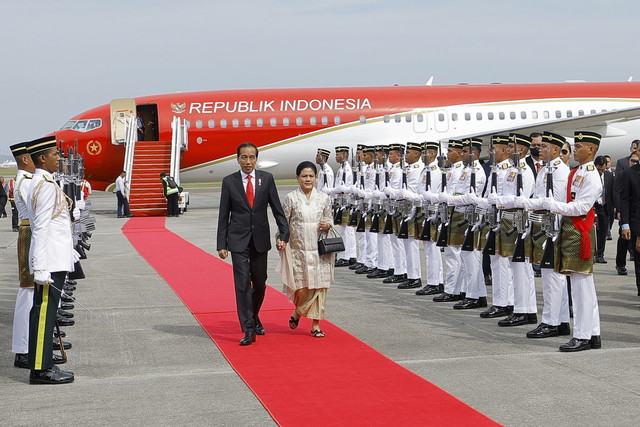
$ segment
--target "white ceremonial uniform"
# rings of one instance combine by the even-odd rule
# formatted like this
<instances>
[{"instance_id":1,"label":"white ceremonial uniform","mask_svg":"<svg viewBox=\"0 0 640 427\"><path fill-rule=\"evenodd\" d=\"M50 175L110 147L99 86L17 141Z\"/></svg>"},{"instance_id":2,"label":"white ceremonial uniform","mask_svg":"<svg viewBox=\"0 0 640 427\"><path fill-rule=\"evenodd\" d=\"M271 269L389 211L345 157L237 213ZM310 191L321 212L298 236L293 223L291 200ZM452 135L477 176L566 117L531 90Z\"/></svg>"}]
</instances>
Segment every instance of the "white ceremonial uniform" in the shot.
<instances>
[{"instance_id":1,"label":"white ceremonial uniform","mask_svg":"<svg viewBox=\"0 0 640 427\"><path fill-rule=\"evenodd\" d=\"M375 186L377 172L374 167L373 163L364 165L363 178L364 188L362 189L364 193L362 196L364 197L365 209L369 210L373 200L373 193L376 189L376 184ZM378 261L378 237L375 235L380 233L371 233L369 227L365 227L365 230L366 246L364 250L366 254L364 261L365 266L369 268L376 268Z\"/></svg>"},{"instance_id":2,"label":"white ceremonial uniform","mask_svg":"<svg viewBox=\"0 0 640 427\"><path fill-rule=\"evenodd\" d=\"M380 228L377 238L377 262L376 267L380 270L388 270L393 268L391 241L390 234L384 234ZM381 164L377 166L377 172L379 185L378 186L374 193L374 200L383 206L387 200L387 196L383 192L387 185L386 180L385 171L391 167L391 164L387 161L385 166Z\"/></svg>"},{"instance_id":3,"label":"white ceremonial uniform","mask_svg":"<svg viewBox=\"0 0 640 427\"><path fill-rule=\"evenodd\" d=\"M334 187L334 194L344 193L347 197L351 192L354 184L353 179L353 174L352 169L349 163L346 161L342 163L335 176ZM349 260L357 257L357 253L355 232L355 228L344 224L336 226L343 239L345 247L345 251L337 254L337 259Z\"/></svg>"},{"instance_id":4,"label":"white ceremonial uniform","mask_svg":"<svg viewBox=\"0 0 640 427\"><path fill-rule=\"evenodd\" d=\"M316 185L318 190L323 191L324 188L331 189L334 187L334 173L330 166L326 163L319 165L318 172L317 181Z\"/></svg>"},{"instance_id":5,"label":"white ceremonial uniform","mask_svg":"<svg viewBox=\"0 0 640 427\"><path fill-rule=\"evenodd\" d=\"M440 252L440 248L436 246L436 242L430 240L424 242L425 261L426 269L426 284L432 286L439 286L443 282L443 272L442 257ZM435 160L424 168L420 179L422 191L423 204L430 203L434 200L433 196L440 193L441 189L442 175L437 160ZM429 174L430 184L428 189L426 188L427 180L427 171ZM429 214L427 211L425 215Z\"/></svg>"},{"instance_id":6,"label":"white ceremonial uniform","mask_svg":"<svg viewBox=\"0 0 640 427\"><path fill-rule=\"evenodd\" d=\"M401 241L403 239L398 239L395 233L390 235L391 247L393 254L391 262L394 269L394 275L403 275L407 273L407 262L403 244ZM389 194L390 199L396 204L398 199L396 195L397 190L402 190L403 182L403 172L400 161L396 164L392 164L389 173L389 188L392 190Z\"/></svg>"},{"instance_id":7,"label":"white ceremonial uniform","mask_svg":"<svg viewBox=\"0 0 640 427\"><path fill-rule=\"evenodd\" d=\"M569 323L570 318L566 277L564 275L556 272L552 269L544 268L540 270L542 275L543 305L542 317L541 322L552 326L558 326L562 323ZM550 162L553 167L553 187L554 199L560 201L566 200L567 182L570 171L568 166L558 157ZM545 198L548 166L544 165L538 174L534 186L532 198L524 200L525 204L525 208L535 210L543 208L539 205L541 199Z\"/></svg>"},{"instance_id":8,"label":"white ceremonial uniform","mask_svg":"<svg viewBox=\"0 0 640 427\"><path fill-rule=\"evenodd\" d=\"M12 347L12 352L19 354L24 354L28 353L29 337L29 315L33 302L34 286L30 287L19 287L16 300L13 322ZM14 193L14 200L17 211L19 220L29 220L28 211L26 202L28 194L30 190L33 175L23 170L18 170L16 177L16 181Z\"/></svg>"},{"instance_id":9,"label":"white ceremonial uniform","mask_svg":"<svg viewBox=\"0 0 640 427\"><path fill-rule=\"evenodd\" d=\"M413 280L421 278L421 267L419 241L410 235L407 239L397 239L401 240L406 259L407 271L407 279ZM424 168L424 164L420 158L418 161L412 164L408 165L406 176L407 187L403 194L405 199L412 202L421 201L420 193L422 172Z\"/></svg>"},{"instance_id":10,"label":"white ceremonial uniform","mask_svg":"<svg viewBox=\"0 0 640 427\"><path fill-rule=\"evenodd\" d=\"M365 231L359 232L355 231L355 235L357 240L357 262L366 266L367 248L367 240L366 227ZM363 202L363 210L365 210L367 206L364 206L364 195L361 193L364 189L364 176L368 166L363 162L357 173L356 181L354 185L354 198L357 196Z\"/></svg>"},{"instance_id":11,"label":"white ceremonial uniform","mask_svg":"<svg viewBox=\"0 0 640 427\"><path fill-rule=\"evenodd\" d=\"M591 161L579 166L577 171L572 179L570 190L571 194L574 194L573 201L567 199L567 192L564 192L560 199L564 202L560 202L555 198L545 203L545 207L564 216L573 217L586 215L602 192L602 183L597 169ZM600 336L600 323L598 302L592 273L587 274L576 272L571 272L571 290L573 303L574 325L573 337L577 339L589 339L593 336Z\"/></svg>"},{"instance_id":12,"label":"white ceremonial uniform","mask_svg":"<svg viewBox=\"0 0 640 427\"><path fill-rule=\"evenodd\" d=\"M460 257L461 255L461 246L448 245L444 249L444 255L446 267L444 292L450 294L455 295L459 295L461 291L464 272L462 272L463 268ZM452 164L446 176L446 190L445 192L447 196L453 196L463 172L463 161Z\"/></svg>"}]
</instances>

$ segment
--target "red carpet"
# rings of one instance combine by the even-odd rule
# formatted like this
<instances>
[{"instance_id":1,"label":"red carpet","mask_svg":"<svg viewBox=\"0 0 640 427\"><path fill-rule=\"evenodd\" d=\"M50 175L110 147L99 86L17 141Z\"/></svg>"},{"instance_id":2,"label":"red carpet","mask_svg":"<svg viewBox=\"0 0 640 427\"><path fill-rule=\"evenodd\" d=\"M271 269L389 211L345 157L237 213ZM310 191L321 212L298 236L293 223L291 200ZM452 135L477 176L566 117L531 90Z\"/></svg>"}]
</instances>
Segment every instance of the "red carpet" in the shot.
<instances>
[{"instance_id":1,"label":"red carpet","mask_svg":"<svg viewBox=\"0 0 640 427\"><path fill-rule=\"evenodd\" d=\"M323 321L322 328L328 335L323 339L312 338L309 333L311 321L303 318L297 331L290 331L287 322L293 308L282 293L269 287L260 316L268 334L251 346L241 347L238 343L242 335L236 314L231 265L209 254L166 229L163 218L132 218L124 225L123 231L133 246L172 288L215 342L235 370L251 389L276 421L282 426L399 425L494 426L498 424L454 397L394 362L356 338L327 321ZM173 262L167 263L167 248L171 248Z\"/></svg>"}]
</instances>

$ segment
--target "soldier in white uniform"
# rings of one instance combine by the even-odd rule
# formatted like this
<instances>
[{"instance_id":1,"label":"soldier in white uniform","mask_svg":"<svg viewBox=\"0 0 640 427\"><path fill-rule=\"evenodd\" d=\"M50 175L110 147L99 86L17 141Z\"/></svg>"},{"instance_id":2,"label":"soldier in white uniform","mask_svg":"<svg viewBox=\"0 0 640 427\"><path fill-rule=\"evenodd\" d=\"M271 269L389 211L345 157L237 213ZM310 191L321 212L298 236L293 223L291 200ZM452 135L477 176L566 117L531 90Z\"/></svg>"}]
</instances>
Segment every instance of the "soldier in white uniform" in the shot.
<instances>
[{"instance_id":1,"label":"soldier in white uniform","mask_svg":"<svg viewBox=\"0 0 640 427\"><path fill-rule=\"evenodd\" d=\"M53 384L68 383L74 381L74 376L71 372L54 369L52 357L53 339L53 332L61 290L68 272L73 271L74 263L80 258L73 248L69 208L73 205L50 175L58 169L59 154L56 148L55 137L46 137L28 143L28 149L36 168L27 199L28 215L31 223L32 235L29 258L30 270L34 277L35 287L33 305L30 316L29 351L28 361L30 370L30 384Z\"/></svg>"},{"instance_id":2,"label":"soldier in white uniform","mask_svg":"<svg viewBox=\"0 0 640 427\"><path fill-rule=\"evenodd\" d=\"M345 146L340 146L335 148L336 156L336 161L339 167L335 175L334 187L331 193L338 201L338 212L340 216L339 222L337 216L334 221L337 225L338 230L344 241L345 251L337 254L336 267L341 267L348 266L355 263L357 254L355 231L353 227L347 226L351 197L352 187L354 183L354 179L352 169L349 163L349 147Z\"/></svg>"},{"instance_id":3,"label":"soldier in white uniform","mask_svg":"<svg viewBox=\"0 0 640 427\"><path fill-rule=\"evenodd\" d=\"M569 168L560 158L561 151L566 139L560 135L549 132L544 132L540 150L541 158L547 162L540 170L537 175L532 198L516 198L516 207L521 205L530 210L529 216L532 227L532 259L534 264L541 264L543 253L543 244L547 238L542 230L544 218L550 219L559 227L559 220L549 215L549 210L541 207L539 201L549 196L548 188L551 179L553 196L558 201L566 200L567 181L570 172ZM533 330L525 334L529 338L544 338L570 334L570 328L569 321L570 317L567 287L565 276L555 271L551 263L541 269L543 300L543 306L541 323Z\"/></svg>"},{"instance_id":4,"label":"soldier in white uniform","mask_svg":"<svg viewBox=\"0 0 640 427\"><path fill-rule=\"evenodd\" d=\"M422 287L420 253L419 242L416 238L415 233L415 216L417 212L417 208L422 206L421 186L421 179L424 166L422 159L422 143L408 142L406 146L405 159L407 165L404 178L406 181L403 189L397 194L399 198L403 199L407 210L409 210L409 215L403 219L407 224L408 233L406 238L400 238L405 254L407 265L407 280L398 284L398 289L409 289Z\"/></svg>"},{"instance_id":5,"label":"soldier in white uniform","mask_svg":"<svg viewBox=\"0 0 640 427\"><path fill-rule=\"evenodd\" d=\"M334 174L332 168L327 164L330 153L330 151L322 148L318 148L315 161L318 165L317 189L320 191L324 191L324 189L332 189L334 186Z\"/></svg>"},{"instance_id":6,"label":"soldier in white uniform","mask_svg":"<svg viewBox=\"0 0 640 427\"><path fill-rule=\"evenodd\" d=\"M349 221L348 225L354 228L357 244L357 253L356 262L347 268L355 271L365 267L367 248L367 236L363 227L358 231L357 223L361 217L364 205L364 199L361 195L361 192L364 188L364 174L366 167L363 161L363 150L365 146L359 143L356 148L355 159L357 167L354 176L354 184L351 190L353 205L350 212Z\"/></svg>"},{"instance_id":7,"label":"soldier in white uniform","mask_svg":"<svg viewBox=\"0 0 640 427\"><path fill-rule=\"evenodd\" d=\"M562 215L559 251L554 271L571 276L571 289L574 311L574 325L573 338L567 343L560 346L560 351L571 352L601 348L599 309L593 276L593 256L595 248L594 204L602 191L602 182L593 161L598 150L601 138L598 133L586 131L575 131L574 136L574 158L580 165L569 173L568 190L564 195L566 201L559 201L548 197L543 200L543 208Z\"/></svg>"},{"instance_id":8,"label":"soldier in white uniform","mask_svg":"<svg viewBox=\"0 0 640 427\"><path fill-rule=\"evenodd\" d=\"M511 236L505 236L501 244L502 256L506 256L513 279L510 283L513 290L514 302L513 312L498 322L499 326L513 326L537 323L537 309L533 271L529 260L531 241L529 236L524 236L522 247L525 251L522 261L514 261L517 232L513 232ZM506 220L501 231L501 237L503 236L502 232L512 231L516 226L516 222L520 222L520 226L525 225L525 217L518 221L520 215L527 215L523 211L515 208L513 202L518 194L518 174L520 174L521 184L520 195L526 198L531 196L534 185L534 175L524 159L526 153L531 142L531 138L525 135L511 133L509 137L509 150L512 154L518 149L518 165L515 164L515 157L510 164L504 184L499 195L489 195L489 202L497 205L502 211L503 220Z\"/></svg>"},{"instance_id":9,"label":"soldier in white uniform","mask_svg":"<svg viewBox=\"0 0 640 427\"><path fill-rule=\"evenodd\" d=\"M427 295L438 294L444 291L442 257L440 252L440 248L436 246L437 236L437 230L435 224L431 224L435 211L435 206L434 201L438 199L435 197L441 192L442 172L438 165L439 144L436 142L426 142L424 146L425 150L425 161L426 165L421 176L421 184L423 204L423 210L425 214L425 221L423 225L430 229L421 231L425 236L424 245L426 272L426 284L424 288L416 291L416 295Z\"/></svg>"},{"instance_id":10,"label":"soldier in white uniform","mask_svg":"<svg viewBox=\"0 0 640 427\"><path fill-rule=\"evenodd\" d=\"M387 185L388 172L391 166L388 157L389 151L388 146L378 145L375 150L376 160L376 187L373 193L372 201L377 214L372 217L372 228L377 235L377 262L375 271L367 274L367 278L374 279L390 277L394 274L392 259L392 255L390 235L383 232L383 228L385 217L384 210L388 203L388 197L383 193Z\"/></svg>"},{"instance_id":11,"label":"soldier in white uniform","mask_svg":"<svg viewBox=\"0 0 640 427\"><path fill-rule=\"evenodd\" d=\"M378 242L377 233L371 232L371 217L373 214L372 208L373 202L373 194L376 189L376 176L377 172L374 165L375 147L371 146L364 146L362 151L363 165L361 172L361 184L362 188L359 191L359 195L363 200L363 218L359 219L362 224L357 224L356 233L360 225L364 225L364 231L366 243L364 260L364 266L354 272L357 274L368 274L373 273L376 269L377 264Z\"/></svg>"},{"instance_id":12,"label":"soldier in white uniform","mask_svg":"<svg viewBox=\"0 0 640 427\"><path fill-rule=\"evenodd\" d=\"M462 220L462 215L452 215L453 208L449 208L449 226L447 232L447 244L444 249L444 255L446 267L444 288L444 292L434 297L432 301L439 302L449 302L462 300L461 290L464 273L462 272L461 253L461 247L464 236L457 232L452 235L452 228L457 228L457 223ZM463 173L463 146L462 141L456 140L448 140L447 156L450 167L446 175L446 186L445 191L437 195L437 202L448 204L448 197L454 195L460 179ZM445 224L442 224L440 234L442 234L442 228Z\"/></svg>"},{"instance_id":13,"label":"soldier in white uniform","mask_svg":"<svg viewBox=\"0 0 640 427\"><path fill-rule=\"evenodd\" d=\"M403 244L397 236L397 228L398 224L397 217L400 204L397 191L403 189L403 177L404 173L402 165L402 159L404 152L404 145L400 144L390 144L389 149L389 161L391 165L389 172L389 179L388 186L384 189L384 193L388 196L391 209L387 212L387 216L391 215L395 218L393 222L393 234L390 234L391 248L393 254L391 262L395 273L383 280L383 283L394 283L398 284L404 282L407 278L407 262Z\"/></svg>"}]
</instances>

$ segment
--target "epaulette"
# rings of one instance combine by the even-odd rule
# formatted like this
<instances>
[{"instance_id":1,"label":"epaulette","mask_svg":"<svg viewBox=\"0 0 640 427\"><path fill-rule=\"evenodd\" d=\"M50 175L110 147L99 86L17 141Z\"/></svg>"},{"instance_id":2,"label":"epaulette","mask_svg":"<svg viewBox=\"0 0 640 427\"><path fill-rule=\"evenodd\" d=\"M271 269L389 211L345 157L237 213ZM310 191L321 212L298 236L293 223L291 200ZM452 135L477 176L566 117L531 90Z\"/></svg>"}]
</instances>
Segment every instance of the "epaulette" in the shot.
<instances>
[{"instance_id":1,"label":"epaulette","mask_svg":"<svg viewBox=\"0 0 640 427\"><path fill-rule=\"evenodd\" d=\"M23 178L26 179L31 179L33 178L33 174L28 173L24 173Z\"/></svg>"},{"instance_id":2,"label":"epaulette","mask_svg":"<svg viewBox=\"0 0 640 427\"><path fill-rule=\"evenodd\" d=\"M462 163L458 163L456 166L456 168L458 168L462 167Z\"/></svg>"},{"instance_id":3,"label":"epaulette","mask_svg":"<svg viewBox=\"0 0 640 427\"><path fill-rule=\"evenodd\" d=\"M503 163L502 168L502 169L506 169L509 168L509 164L507 163Z\"/></svg>"},{"instance_id":4,"label":"epaulette","mask_svg":"<svg viewBox=\"0 0 640 427\"><path fill-rule=\"evenodd\" d=\"M526 163L523 161L521 161L519 165L521 167L519 168L524 168L526 167Z\"/></svg>"},{"instance_id":5,"label":"epaulette","mask_svg":"<svg viewBox=\"0 0 640 427\"><path fill-rule=\"evenodd\" d=\"M586 169L587 171L591 171L595 170L595 166L593 164L589 164L591 165L588 165Z\"/></svg>"},{"instance_id":6,"label":"epaulette","mask_svg":"<svg viewBox=\"0 0 640 427\"><path fill-rule=\"evenodd\" d=\"M559 166L557 165L561 164L561 160L557 159L559 160L557 160L554 162L554 166Z\"/></svg>"},{"instance_id":7,"label":"epaulette","mask_svg":"<svg viewBox=\"0 0 640 427\"><path fill-rule=\"evenodd\" d=\"M421 166L419 164L415 164L414 167L414 168L418 168Z\"/></svg>"},{"instance_id":8,"label":"epaulette","mask_svg":"<svg viewBox=\"0 0 640 427\"><path fill-rule=\"evenodd\" d=\"M437 165L433 165L430 167L432 171L435 171L438 167Z\"/></svg>"},{"instance_id":9,"label":"epaulette","mask_svg":"<svg viewBox=\"0 0 640 427\"><path fill-rule=\"evenodd\" d=\"M52 177L48 176L49 175L44 175L44 180L46 180L46 181L51 183L55 183L55 182Z\"/></svg>"}]
</instances>

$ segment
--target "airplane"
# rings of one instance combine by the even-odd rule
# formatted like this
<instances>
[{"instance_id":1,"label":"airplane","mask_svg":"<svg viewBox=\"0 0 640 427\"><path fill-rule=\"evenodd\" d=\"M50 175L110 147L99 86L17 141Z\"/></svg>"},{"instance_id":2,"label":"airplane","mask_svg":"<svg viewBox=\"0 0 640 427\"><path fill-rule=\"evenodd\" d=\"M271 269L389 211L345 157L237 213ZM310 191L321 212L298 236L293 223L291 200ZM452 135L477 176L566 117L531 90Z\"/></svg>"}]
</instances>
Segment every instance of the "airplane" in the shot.
<instances>
[{"instance_id":1,"label":"airplane","mask_svg":"<svg viewBox=\"0 0 640 427\"><path fill-rule=\"evenodd\" d=\"M63 148L77 146L85 161L85 175L95 189L106 189L124 167L124 125L126 117L139 116L145 125L143 140L148 141L170 141L172 137L172 118L178 117L184 120L188 129L188 147L181 153L180 182L209 182L218 180L237 169L236 148L241 142L253 142L260 150L257 168L270 171L277 178L292 178L297 164L303 160L313 160L318 147L331 150L337 146L362 144L370 145L412 141L444 141L472 136L488 138L492 134L511 132L527 133L546 130L562 134L570 139L576 129L595 131L603 135L599 153L609 155L614 159L629 155L630 141L640 136L640 83L628 81L607 83L570 82L546 84L526 84L444 85L292 89L226 90L168 94L116 100L76 115L54 134Z\"/></svg>"},{"instance_id":2,"label":"airplane","mask_svg":"<svg viewBox=\"0 0 640 427\"><path fill-rule=\"evenodd\" d=\"M11 160L7 160L1 163L0 164L0 168L17 168L17 162Z\"/></svg>"}]
</instances>

